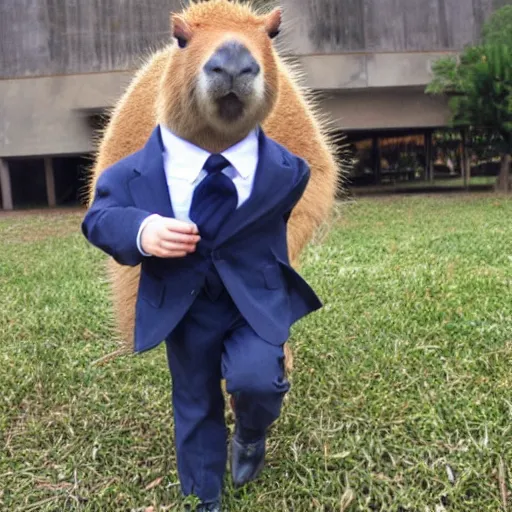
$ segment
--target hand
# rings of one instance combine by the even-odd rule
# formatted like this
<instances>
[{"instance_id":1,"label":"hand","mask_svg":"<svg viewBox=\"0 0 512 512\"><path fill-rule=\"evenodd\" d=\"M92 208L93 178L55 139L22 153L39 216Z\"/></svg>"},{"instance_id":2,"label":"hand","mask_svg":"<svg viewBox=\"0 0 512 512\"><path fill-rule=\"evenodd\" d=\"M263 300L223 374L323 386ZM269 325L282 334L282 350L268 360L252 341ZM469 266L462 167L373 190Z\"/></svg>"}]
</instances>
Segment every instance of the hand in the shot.
<instances>
[{"instance_id":1,"label":"hand","mask_svg":"<svg viewBox=\"0 0 512 512\"><path fill-rule=\"evenodd\" d=\"M200 239L197 226L194 224L188 223L171 218L162 217L157 215L149 221L142 231L140 242L143 251L154 256L162 258L177 258L184 257L188 254L194 252Z\"/></svg>"}]
</instances>

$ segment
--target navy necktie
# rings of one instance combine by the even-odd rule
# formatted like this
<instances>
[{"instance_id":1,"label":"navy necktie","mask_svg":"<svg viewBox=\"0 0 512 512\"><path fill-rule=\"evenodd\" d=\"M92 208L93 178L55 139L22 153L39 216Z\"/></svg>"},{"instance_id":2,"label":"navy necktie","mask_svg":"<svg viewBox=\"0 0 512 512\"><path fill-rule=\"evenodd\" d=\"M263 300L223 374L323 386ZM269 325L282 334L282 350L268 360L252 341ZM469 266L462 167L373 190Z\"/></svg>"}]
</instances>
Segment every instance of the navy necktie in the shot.
<instances>
[{"instance_id":1,"label":"navy necktie","mask_svg":"<svg viewBox=\"0 0 512 512\"><path fill-rule=\"evenodd\" d=\"M237 207L238 199L236 188L231 179L221 171L230 165L229 161L219 154L213 154L207 160L203 168L208 174L194 191L189 214L190 219L197 225L201 239L198 247L200 251L204 250L208 253L212 248L212 244L220 228L226 220ZM206 273L205 284L205 290L211 301L216 301L224 289L223 282L211 263Z\"/></svg>"},{"instance_id":2,"label":"navy necktie","mask_svg":"<svg viewBox=\"0 0 512 512\"><path fill-rule=\"evenodd\" d=\"M238 197L235 185L229 177L222 173L222 170L230 165L229 161L220 154L213 154L207 160L203 168L208 174L196 188L193 194L189 215L190 219L197 225L201 238L210 242L214 240L220 228L233 211L237 208Z\"/></svg>"}]
</instances>

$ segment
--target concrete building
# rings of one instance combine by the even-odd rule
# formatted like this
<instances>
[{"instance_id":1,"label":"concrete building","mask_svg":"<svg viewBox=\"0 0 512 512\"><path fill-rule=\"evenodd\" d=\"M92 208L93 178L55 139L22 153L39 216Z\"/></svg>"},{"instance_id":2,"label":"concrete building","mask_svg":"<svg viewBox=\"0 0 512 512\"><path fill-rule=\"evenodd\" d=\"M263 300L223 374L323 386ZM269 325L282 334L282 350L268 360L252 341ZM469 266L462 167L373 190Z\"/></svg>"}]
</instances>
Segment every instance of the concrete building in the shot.
<instances>
[{"instance_id":1,"label":"concrete building","mask_svg":"<svg viewBox=\"0 0 512 512\"><path fill-rule=\"evenodd\" d=\"M5 209L43 204L55 205L77 200L81 177L93 149L93 131L102 112L113 104L131 78L142 57L152 49L162 46L169 40L169 11L181 9L182 0L0 0L0 173L1 207ZM465 45L477 40L482 24L492 11L511 0L281 0L285 22L281 45L300 62L306 74L306 84L321 93L321 108L333 118L335 129L345 131L353 140L373 138L372 153L378 153L378 137L406 132L428 134L432 130L446 125L449 116L444 100L427 97L423 91L430 78L430 64L439 56L458 51Z\"/></svg>"}]
</instances>

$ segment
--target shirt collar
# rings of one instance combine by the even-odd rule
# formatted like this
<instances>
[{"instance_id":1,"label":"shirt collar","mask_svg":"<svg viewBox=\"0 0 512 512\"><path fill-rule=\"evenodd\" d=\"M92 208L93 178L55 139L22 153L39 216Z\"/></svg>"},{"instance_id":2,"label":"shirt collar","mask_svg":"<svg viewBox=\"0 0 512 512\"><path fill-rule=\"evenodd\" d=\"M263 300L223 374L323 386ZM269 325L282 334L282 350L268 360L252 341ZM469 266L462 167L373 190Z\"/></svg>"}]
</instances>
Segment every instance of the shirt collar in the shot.
<instances>
[{"instance_id":1,"label":"shirt collar","mask_svg":"<svg viewBox=\"0 0 512 512\"><path fill-rule=\"evenodd\" d=\"M258 137L257 130L252 130L246 137L236 144L221 153L231 164L242 178L246 179L255 172L258 161Z\"/></svg>"},{"instance_id":2,"label":"shirt collar","mask_svg":"<svg viewBox=\"0 0 512 512\"><path fill-rule=\"evenodd\" d=\"M160 129L162 138L162 143L170 161L170 167L168 171L173 177L184 179L192 183L197 179L210 153L203 149L177 136L164 125L160 125ZM258 130L256 129L250 132L248 136L222 153L239 175L245 179L255 172L258 160Z\"/></svg>"}]
</instances>

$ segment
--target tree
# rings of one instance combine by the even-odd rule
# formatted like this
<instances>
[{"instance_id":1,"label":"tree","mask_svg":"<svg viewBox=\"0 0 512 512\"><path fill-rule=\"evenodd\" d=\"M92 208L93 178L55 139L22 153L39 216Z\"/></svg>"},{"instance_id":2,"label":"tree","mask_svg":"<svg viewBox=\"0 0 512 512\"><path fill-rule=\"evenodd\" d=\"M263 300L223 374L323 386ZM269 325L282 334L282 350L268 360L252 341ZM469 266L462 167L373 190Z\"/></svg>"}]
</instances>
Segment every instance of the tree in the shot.
<instances>
[{"instance_id":1,"label":"tree","mask_svg":"<svg viewBox=\"0 0 512 512\"><path fill-rule=\"evenodd\" d=\"M466 47L458 57L441 58L433 64L433 79L426 89L427 94L446 94L449 98L449 105L452 115L452 122L454 126L469 128L499 152L501 157L500 173L497 183L497 189L508 191L512 148L512 6L506 6L495 13L484 26L482 32L482 41L477 45Z\"/></svg>"},{"instance_id":2,"label":"tree","mask_svg":"<svg viewBox=\"0 0 512 512\"><path fill-rule=\"evenodd\" d=\"M487 44L504 44L510 46L512 43L512 5L507 5L493 13L482 29L482 40Z\"/></svg>"}]
</instances>

